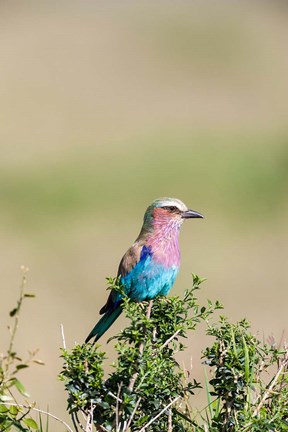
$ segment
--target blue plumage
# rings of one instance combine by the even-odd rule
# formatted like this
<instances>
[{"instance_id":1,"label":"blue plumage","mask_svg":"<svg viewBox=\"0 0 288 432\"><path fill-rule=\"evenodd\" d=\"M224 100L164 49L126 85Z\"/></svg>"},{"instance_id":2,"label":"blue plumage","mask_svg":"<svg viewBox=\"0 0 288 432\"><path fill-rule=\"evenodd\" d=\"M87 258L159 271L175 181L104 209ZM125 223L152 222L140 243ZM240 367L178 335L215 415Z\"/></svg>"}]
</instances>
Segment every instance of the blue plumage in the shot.
<instances>
[{"instance_id":1,"label":"blue plumage","mask_svg":"<svg viewBox=\"0 0 288 432\"><path fill-rule=\"evenodd\" d=\"M172 266L168 268L157 262L153 258L153 254L141 253L141 259L132 270L119 280L124 287L124 291L132 300L139 301L150 300L154 298L158 295L167 295L173 285L179 269L177 266Z\"/></svg>"},{"instance_id":2,"label":"blue plumage","mask_svg":"<svg viewBox=\"0 0 288 432\"><path fill-rule=\"evenodd\" d=\"M140 234L135 242L123 257L120 263L118 271L118 276L126 294L133 300L139 302L152 299L159 295L167 295L174 283L179 270L180 260L180 255L178 241L179 229L185 218L202 217L199 213L190 210L180 201L175 199L167 198L160 200L156 200L148 208L144 217L144 223ZM98 340L103 334L112 324L122 311L121 304L121 293L112 290L106 303L99 313L104 315L98 322L87 337L85 342L88 342L91 338L95 337L94 342Z\"/></svg>"}]
</instances>

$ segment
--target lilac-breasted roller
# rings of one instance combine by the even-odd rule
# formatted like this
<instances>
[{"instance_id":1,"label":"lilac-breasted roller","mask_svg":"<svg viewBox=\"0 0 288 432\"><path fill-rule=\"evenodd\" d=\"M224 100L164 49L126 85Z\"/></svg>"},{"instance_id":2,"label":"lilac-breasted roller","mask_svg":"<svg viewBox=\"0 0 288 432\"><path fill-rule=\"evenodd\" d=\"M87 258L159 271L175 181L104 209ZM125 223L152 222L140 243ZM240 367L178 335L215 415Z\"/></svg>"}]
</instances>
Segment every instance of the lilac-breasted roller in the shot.
<instances>
[{"instance_id":1,"label":"lilac-breasted roller","mask_svg":"<svg viewBox=\"0 0 288 432\"><path fill-rule=\"evenodd\" d=\"M183 202L178 199L170 198L161 198L152 202L145 212L143 225L139 235L134 243L128 250L123 257L120 263L118 271L118 277L126 295L135 301L140 302L146 300L150 300L160 295L164 296L168 294L174 282L179 270L180 262L180 253L178 240L180 227L185 219L192 218L204 218L201 214L188 208ZM107 302L100 311L103 316L97 323L84 342L88 342L91 338L95 337L94 343L102 336L122 312L121 299L121 295L118 291L112 290L108 298Z\"/></svg>"}]
</instances>

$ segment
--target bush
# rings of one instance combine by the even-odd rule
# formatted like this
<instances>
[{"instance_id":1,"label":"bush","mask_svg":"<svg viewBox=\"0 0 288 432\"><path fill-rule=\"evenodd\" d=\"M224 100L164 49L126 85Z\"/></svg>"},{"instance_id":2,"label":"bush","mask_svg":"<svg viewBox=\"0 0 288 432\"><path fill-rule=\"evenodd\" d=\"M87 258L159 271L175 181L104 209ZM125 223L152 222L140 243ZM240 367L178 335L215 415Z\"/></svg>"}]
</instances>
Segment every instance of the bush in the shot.
<instances>
[{"instance_id":1,"label":"bush","mask_svg":"<svg viewBox=\"0 0 288 432\"><path fill-rule=\"evenodd\" d=\"M287 372L288 354L286 350L262 344L249 331L249 324L245 319L236 324L231 324L222 316L218 325L208 324L207 334L214 337L215 341L211 347L206 348L203 354L203 361L210 369L210 381L206 380L206 387L208 406L201 414L192 409L194 390L201 387L195 379L191 380L175 359L175 354L185 349L183 341L189 331L196 330L198 323L211 317L214 311L221 308L220 302L200 307L194 294L203 280L193 274L193 287L185 292L183 297L157 298L148 303L135 303L124 297L123 308L130 321L129 326L113 338L116 342L115 347L117 359L113 366L115 370L105 379L103 365L106 355L99 350L99 345L86 344L77 346L70 352L63 350L64 366L60 376L68 393L68 410L72 417L75 430L91 431L93 427L101 431L145 431L149 432L178 431L224 431L288 431L288 381ZM110 287L117 290L117 281L109 279ZM81 426L80 411L84 420Z\"/></svg>"},{"instance_id":2,"label":"bush","mask_svg":"<svg viewBox=\"0 0 288 432\"><path fill-rule=\"evenodd\" d=\"M277 347L274 340L270 337L269 344L260 342L249 330L249 324L246 319L234 324L222 316L212 325L211 319L215 311L222 308L219 302L212 304L209 300L206 306L199 306L195 294L203 280L193 274L193 286L181 297L157 298L150 302L134 303L124 296L123 309L130 322L127 328L112 338L117 356L111 373L105 377L104 368L107 357L97 344L76 345L71 351L62 349L64 363L60 378L64 383L68 396L68 407L75 431L154 432L259 432L277 432L288 431L288 347ZM10 339L7 350L0 354L0 432L54 431L48 422L48 418L61 422L66 431L73 432L71 427L52 414L39 410L29 397L23 384L19 379L18 372L28 368L33 363L44 364L36 356L36 352L29 353L27 360L22 360L15 348L15 337L18 329L20 313L25 299L34 296L26 292L26 270L25 268L17 306L11 311ZM203 352L202 360L205 366L205 384L208 404L200 413L193 408L195 391L199 392L200 384L194 379L191 371L182 370L174 356L185 349L184 341L190 331L196 331L199 322L207 321L207 334L215 340ZM116 280L108 279L109 284L112 289L120 289ZM46 415L47 419L43 425L41 414Z\"/></svg>"}]
</instances>

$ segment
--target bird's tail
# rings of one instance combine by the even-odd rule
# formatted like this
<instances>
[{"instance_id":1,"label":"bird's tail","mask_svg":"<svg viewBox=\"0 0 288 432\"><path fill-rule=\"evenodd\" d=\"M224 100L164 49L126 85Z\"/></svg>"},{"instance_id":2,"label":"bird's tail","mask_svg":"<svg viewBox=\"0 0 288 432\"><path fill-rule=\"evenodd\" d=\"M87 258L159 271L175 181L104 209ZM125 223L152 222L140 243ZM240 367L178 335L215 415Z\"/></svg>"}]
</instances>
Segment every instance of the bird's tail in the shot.
<instances>
[{"instance_id":1,"label":"bird's tail","mask_svg":"<svg viewBox=\"0 0 288 432\"><path fill-rule=\"evenodd\" d=\"M112 311L108 310L104 315L97 323L89 334L85 341L86 344L91 338L95 337L94 343L95 342L108 330L108 329L113 323L116 319L121 313L122 309L120 305L119 305L113 310Z\"/></svg>"}]
</instances>

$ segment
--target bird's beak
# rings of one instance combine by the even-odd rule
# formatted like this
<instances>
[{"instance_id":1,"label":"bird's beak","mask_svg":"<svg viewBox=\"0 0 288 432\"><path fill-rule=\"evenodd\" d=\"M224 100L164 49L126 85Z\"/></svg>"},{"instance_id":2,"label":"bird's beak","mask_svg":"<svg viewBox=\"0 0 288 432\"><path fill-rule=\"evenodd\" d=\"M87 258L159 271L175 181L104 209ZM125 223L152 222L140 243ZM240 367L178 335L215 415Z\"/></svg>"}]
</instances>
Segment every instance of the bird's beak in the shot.
<instances>
[{"instance_id":1,"label":"bird's beak","mask_svg":"<svg viewBox=\"0 0 288 432\"><path fill-rule=\"evenodd\" d=\"M187 209L189 210L183 212L182 214L182 218L186 219L191 218L204 218L204 216L200 213L190 209Z\"/></svg>"}]
</instances>

